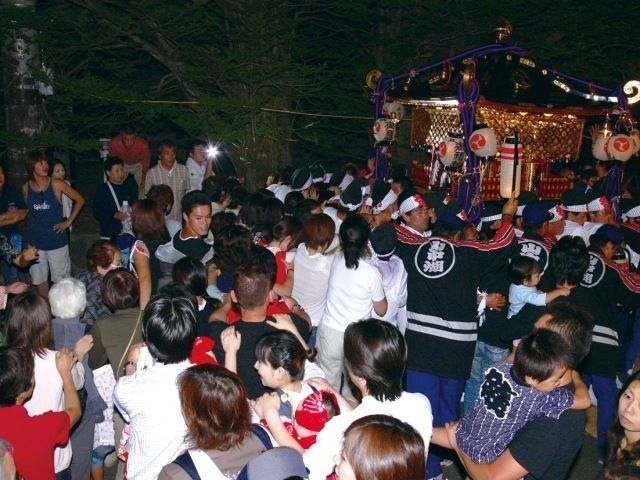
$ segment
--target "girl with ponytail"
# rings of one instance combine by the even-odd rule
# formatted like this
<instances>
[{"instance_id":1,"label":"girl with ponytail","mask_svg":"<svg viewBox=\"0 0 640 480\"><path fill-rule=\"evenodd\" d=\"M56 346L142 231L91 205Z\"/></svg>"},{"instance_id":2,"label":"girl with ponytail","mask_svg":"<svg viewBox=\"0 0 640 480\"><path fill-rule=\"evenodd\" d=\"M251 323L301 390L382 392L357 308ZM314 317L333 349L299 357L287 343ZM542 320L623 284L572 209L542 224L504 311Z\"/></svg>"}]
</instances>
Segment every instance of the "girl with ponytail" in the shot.
<instances>
[{"instance_id":1,"label":"girl with ponytail","mask_svg":"<svg viewBox=\"0 0 640 480\"><path fill-rule=\"evenodd\" d=\"M368 222L358 215L347 216L340 227L339 234L342 250L333 263L330 274L325 311L319 326L316 346L318 350L317 364L325 371L327 380L339 393L342 383L346 387L341 393L348 398L353 398L348 387L349 378L343 374L343 334L349 324L370 317L373 312L379 315L384 315L388 309L380 271L368 262L370 256L368 242L371 231Z\"/></svg>"}]
</instances>

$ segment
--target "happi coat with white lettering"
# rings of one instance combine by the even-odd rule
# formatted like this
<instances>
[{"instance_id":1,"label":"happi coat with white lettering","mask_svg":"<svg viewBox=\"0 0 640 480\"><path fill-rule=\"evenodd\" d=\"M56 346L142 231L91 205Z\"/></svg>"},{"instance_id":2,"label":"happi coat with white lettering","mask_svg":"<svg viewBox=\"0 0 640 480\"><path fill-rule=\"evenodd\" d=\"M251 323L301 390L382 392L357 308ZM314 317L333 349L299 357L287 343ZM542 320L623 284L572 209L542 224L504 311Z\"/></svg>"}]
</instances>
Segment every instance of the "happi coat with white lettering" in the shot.
<instances>
[{"instance_id":1,"label":"happi coat with white lettering","mask_svg":"<svg viewBox=\"0 0 640 480\"><path fill-rule=\"evenodd\" d=\"M504 221L491 241L456 241L446 238L435 236L425 238L403 225L396 225L398 240L396 253L403 261L408 274L407 325L405 336L408 348L407 369L450 378L465 379L469 377L477 336L477 289L484 273L496 271L516 250L516 238L510 222Z\"/></svg>"}]
</instances>

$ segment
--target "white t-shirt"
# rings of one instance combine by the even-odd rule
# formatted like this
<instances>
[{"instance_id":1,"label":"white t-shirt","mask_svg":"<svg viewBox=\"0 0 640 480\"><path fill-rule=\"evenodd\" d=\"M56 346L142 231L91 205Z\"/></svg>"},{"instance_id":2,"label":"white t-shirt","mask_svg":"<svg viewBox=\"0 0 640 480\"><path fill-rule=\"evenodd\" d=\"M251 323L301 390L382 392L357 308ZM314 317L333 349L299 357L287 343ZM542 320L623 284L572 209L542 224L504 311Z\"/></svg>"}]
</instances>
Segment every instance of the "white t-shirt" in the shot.
<instances>
[{"instance_id":1,"label":"white t-shirt","mask_svg":"<svg viewBox=\"0 0 640 480\"><path fill-rule=\"evenodd\" d=\"M401 396L397 399L392 401L379 401L370 396L364 397L361 404L353 410L336 416L327 422L317 437L316 443L307 450L304 455L305 466L310 470L309 480L325 480L326 476L331 473L335 464L334 458L341 448L341 443L344 432L355 420L369 415L378 414L388 415L410 424L416 429L423 439L425 446L425 454L427 454L432 432L432 413L429 401L423 394L402 392Z\"/></svg>"},{"instance_id":2,"label":"white t-shirt","mask_svg":"<svg viewBox=\"0 0 640 480\"><path fill-rule=\"evenodd\" d=\"M325 326L338 331L344 331L350 323L371 317L373 310L373 302L384 300L385 296L381 274L379 270L361 258L356 269L350 269L346 267L343 253L339 252L333 262L330 274L326 305L322 321Z\"/></svg>"},{"instance_id":3,"label":"white t-shirt","mask_svg":"<svg viewBox=\"0 0 640 480\"><path fill-rule=\"evenodd\" d=\"M382 273L383 286L388 304L387 311L384 316L380 316L373 312L372 316L389 322L398 327L403 331L405 330L399 327L406 327L407 280L408 276L407 272L401 259L393 254L388 261L377 261L377 267Z\"/></svg>"},{"instance_id":4,"label":"white t-shirt","mask_svg":"<svg viewBox=\"0 0 640 480\"><path fill-rule=\"evenodd\" d=\"M322 253L310 254L305 244L301 243L298 247L294 262L294 279L292 292L292 296L305 310L311 318L312 325L317 327L323 315L325 307L331 267L335 257L335 254L326 255Z\"/></svg>"},{"instance_id":5,"label":"white t-shirt","mask_svg":"<svg viewBox=\"0 0 640 480\"><path fill-rule=\"evenodd\" d=\"M65 405L62 380L56 366L54 350L46 349L43 356L34 355L35 371L34 370L35 386L32 397L24 405L30 416L39 415L49 411L59 412L65 410ZM56 447L54 454L55 472L59 472L65 469L70 465L72 455L71 442L62 447ZM80 390L84 385L84 366L78 362L74 366L71 373L75 387Z\"/></svg>"}]
</instances>

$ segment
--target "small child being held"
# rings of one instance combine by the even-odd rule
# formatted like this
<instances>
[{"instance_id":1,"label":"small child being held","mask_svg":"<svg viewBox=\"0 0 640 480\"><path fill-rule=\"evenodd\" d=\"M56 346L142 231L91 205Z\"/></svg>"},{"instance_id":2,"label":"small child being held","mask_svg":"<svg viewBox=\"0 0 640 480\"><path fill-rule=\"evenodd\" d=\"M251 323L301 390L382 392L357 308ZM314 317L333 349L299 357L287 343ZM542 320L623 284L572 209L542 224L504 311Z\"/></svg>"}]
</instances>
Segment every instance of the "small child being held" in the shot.
<instances>
[{"instance_id":1,"label":"small child being held","mask_svg":"<svg viewBox=\"0 0 640 480\"><path fill-rule=\"evenodd\" d=\"M517 432L529 422L540 416L546 416L557 419L566 409L586 409L591 405L587 388L576 372L572 370L572 377L575 387L575 394L566 388L557 388L562 378L571 364L572 358L566 343L558 333L543 328L524 337L517 349L513 363L509 361L499 362L486 369L479 394L475 401L472 411L463 417L456 432L456 438L460 449L476 463L489 463L496 459L506 448ZM438 444L446 433L445 428L435 428L434 433Z\"/></svg>"},{"instance_id":2,"label":"small child being held","mask_svg":"<svg viewBox=\"0 0 640 480\"><path fill-rule=\"evenodd\" d=\"M540 267L537 261L530 257L518 255L512 258L509 273L509 280L511 284L509 288L509 307L507 318L509 319L518 313L527 303L539 306L543 306L551 302L561 296L566 296L570 295L570 289L566 288L559 288L546 293L538 291L536 287L540 281L541 276Z\"/></svg>"}]
</instances>

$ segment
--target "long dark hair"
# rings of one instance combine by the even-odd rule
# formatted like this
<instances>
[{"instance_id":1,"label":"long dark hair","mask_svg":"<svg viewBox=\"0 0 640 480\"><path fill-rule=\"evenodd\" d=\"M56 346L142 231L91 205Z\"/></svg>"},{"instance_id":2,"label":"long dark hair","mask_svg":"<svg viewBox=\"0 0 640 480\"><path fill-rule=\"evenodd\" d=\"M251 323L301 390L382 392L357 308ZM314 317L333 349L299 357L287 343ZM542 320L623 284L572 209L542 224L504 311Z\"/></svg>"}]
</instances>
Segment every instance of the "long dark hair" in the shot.
<instances>
[{"instance_id":1,"label":"long dark hair","mask_svg":"<svg viewBox=\"0 0 640 480\"><path fill-rule=\"evenodd\" d=\"M369 237L371 232L371 228L365 219L358 215L353 215L346 218L340 226L339 234L342 246L346 266L350 269L357 269L359 264L358 260L365 254Z\"/></svg>"},{"instance_id":2,"label":"long dark hair","mask_svg":"<svg viewBox=\"0 0 640 480\"><path fill-rule=\"evenodd\" d=\"M625 429L621 426L618 411L620 400L628 388L633 382L640 381L640 371L635 371L626 381L622 387L619 394L613 423L607 432L608 446L609 452L605 464L604 479L624 478L625 472L630 466L637 466L640 461L640 440L627 446L623 449L619 448L622 440L625 436Z\"/></svg>"}]
</instances>

